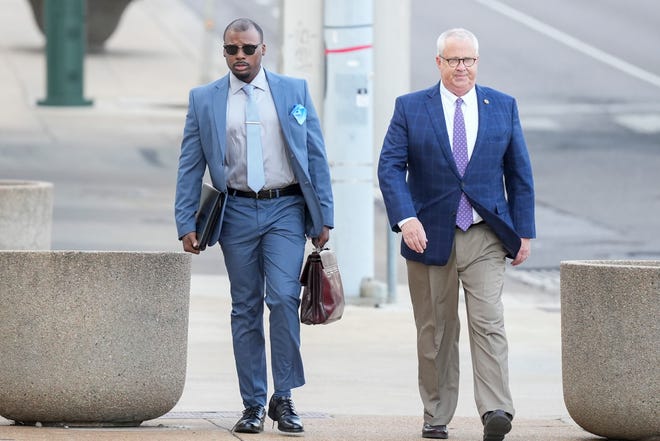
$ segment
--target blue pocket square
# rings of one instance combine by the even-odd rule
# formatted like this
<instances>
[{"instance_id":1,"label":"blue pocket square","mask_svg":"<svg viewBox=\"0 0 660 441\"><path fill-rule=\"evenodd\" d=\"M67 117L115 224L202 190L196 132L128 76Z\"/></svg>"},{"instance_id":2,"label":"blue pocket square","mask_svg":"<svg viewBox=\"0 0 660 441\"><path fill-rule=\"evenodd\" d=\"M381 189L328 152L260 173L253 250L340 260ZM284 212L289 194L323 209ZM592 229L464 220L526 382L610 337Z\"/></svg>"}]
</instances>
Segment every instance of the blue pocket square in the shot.
<instances>
[{"instance_id":1,"label":"blue pocket square","mask_svg":"<svg viewBox=\"0 0 660 441\"><path fill-rule=\"evenodd\" d=\"M295 118L299 125L301 125L305 122L307 114L307 110L304 106L300 104L296 104L293 108L290 114Z\"/></svg>"}]
</instances>

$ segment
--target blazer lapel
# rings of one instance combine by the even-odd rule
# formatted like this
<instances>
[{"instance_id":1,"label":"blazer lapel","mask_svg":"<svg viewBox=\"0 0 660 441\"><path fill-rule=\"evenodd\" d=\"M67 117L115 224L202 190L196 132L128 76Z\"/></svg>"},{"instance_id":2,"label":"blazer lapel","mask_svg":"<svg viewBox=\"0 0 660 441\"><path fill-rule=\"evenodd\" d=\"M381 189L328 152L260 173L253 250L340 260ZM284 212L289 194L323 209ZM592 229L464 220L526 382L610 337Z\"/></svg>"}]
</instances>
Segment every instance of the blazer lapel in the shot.
<instances>
[{"instance_id":1,"label":"blazer lapel","mask_svg":"<svg viewBox=\"0 0 660 441\"><path fill-rule=\"evenodd\" d=\"M276 76L267 71L265 71L268 83L282 130L288 145L293 145L292 136L288 118L289 118L288 109L288 96L286 88L282 87L280 79Z\"/></svg>"},{"instance_id":2,"label":"blazer lapel","mask_svg":"<svg viewBox=\"0 0 660 441\"><path fill-rule=\"evenodd\" d=\"M478 112L478 130L474 148L471 156L470 163L468 163L468 169L470 164L474 158L479 156L482 149L481 142L487 134L489 129L491 104L487 94L479 86L475 86L476 88Z\"/></svg>"},{"instance_id":3,"label":"blazer lapel","mask_svg":"<svg viewBox=\"0 0 660 441\"><path fill-rule=\"evenodd\" d=\"M428 90L427 96L426 107L430 117L431 125L438 141L441 150L447 161L450 165L453 172L460 178L460 174L456 166L453 154L445 121L445 117L440 93L438 84Z\"/></svg>"},{"instance_id":4,"label":"blazer lapel","mask_svg":"<svg viewBox=\"0 0 660 441\"><path fill-rule=\"evenodd\" d=\"M224 163L224 159L226 150L226 113L229 88L229 76L227 75L216 82L215 86L216 88L211 98L213 117L217 132L217 137L219 144L219 150L221 163Z\"/></svg>"}]
</instances>

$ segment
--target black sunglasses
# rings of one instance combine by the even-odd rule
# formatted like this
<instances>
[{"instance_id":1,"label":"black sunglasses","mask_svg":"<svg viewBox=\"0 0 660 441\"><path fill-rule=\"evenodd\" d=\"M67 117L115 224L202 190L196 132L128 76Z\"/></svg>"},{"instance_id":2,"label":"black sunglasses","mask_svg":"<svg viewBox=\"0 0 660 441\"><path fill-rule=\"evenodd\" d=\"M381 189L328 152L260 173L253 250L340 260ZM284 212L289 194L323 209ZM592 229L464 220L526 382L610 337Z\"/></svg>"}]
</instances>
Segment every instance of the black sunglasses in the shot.
<instances>
[{"instance_id":1,"label":"black sunglasses","mask_svg":"<svg viewBox=\"0 0 660 441\"><path fill-rule=\"evenodd\" d=\"M241 48L243 52L247 56L253 55L261 44L255 45L245 45L241 46L228 44L223 46L224 50L230 55L236 55Z\"/></svg>"}]
</instances>

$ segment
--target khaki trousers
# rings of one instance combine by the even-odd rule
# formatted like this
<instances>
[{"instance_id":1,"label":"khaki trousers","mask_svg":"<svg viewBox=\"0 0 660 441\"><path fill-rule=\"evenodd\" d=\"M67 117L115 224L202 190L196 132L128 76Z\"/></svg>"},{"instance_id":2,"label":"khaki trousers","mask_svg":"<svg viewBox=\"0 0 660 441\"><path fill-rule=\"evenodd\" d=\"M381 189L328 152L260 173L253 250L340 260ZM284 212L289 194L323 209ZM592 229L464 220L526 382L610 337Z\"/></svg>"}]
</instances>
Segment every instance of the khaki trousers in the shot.
<instances>
[{"instance_id":1,"label":"khaki trousers","mask_svg":"<svg viewBox=\"0 0 660 441\"><path fill-rule=\"evenodd\" d=\"M508 383L508 349L504 326L501 297L505 266L505 252L498 238L486 224L482 223L473 226L465 232L457 228L453 251L446 266L433 266L407 260L409 286L417 331L418 371L419 389L424 408L424 422L434 425L448 424L454 415L458 399L459 375L459 341L460 323L458 313L459 280L462 285L465 296L473 370L475 400L480 416L488 411L500 409L514 415L513 405Z\"/></svg>"}]
</instances>

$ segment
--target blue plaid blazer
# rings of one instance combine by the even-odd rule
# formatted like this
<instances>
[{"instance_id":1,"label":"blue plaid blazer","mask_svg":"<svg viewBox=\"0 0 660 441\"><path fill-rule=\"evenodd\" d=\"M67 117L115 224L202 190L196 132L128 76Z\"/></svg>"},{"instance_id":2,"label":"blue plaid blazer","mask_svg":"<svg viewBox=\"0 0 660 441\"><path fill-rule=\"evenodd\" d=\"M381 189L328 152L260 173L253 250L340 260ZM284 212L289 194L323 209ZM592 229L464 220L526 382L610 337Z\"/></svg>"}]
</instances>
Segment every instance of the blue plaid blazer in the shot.
<instances>
[{"instance_id":1,"label":"blue plaid blazer","mask_svg":"<svg viewBox=\"0 0 660 441\"><path fill-rule=\"evenodd\" d=\"M432 265L445 265L452 249L456 226L456 217L461 191L465 193L472 206L499 237L509 257L514 258L520 247L520 238L535 238L534 190L531 164L519 119L517 105L514 98L493 89L476 85L478 102L479 126L475 146L464 176L460 176L454 161L447 131L438 84L430 88L401 96L396 99L394 113L384 140L378 166L378 179L391 227L396 232L400 231L398 222L409 217L417 217L424 227L429 241L425 252L421 255L408 248L402 240L401 253L404 258Z\"/></svg>"}]
</instances>

